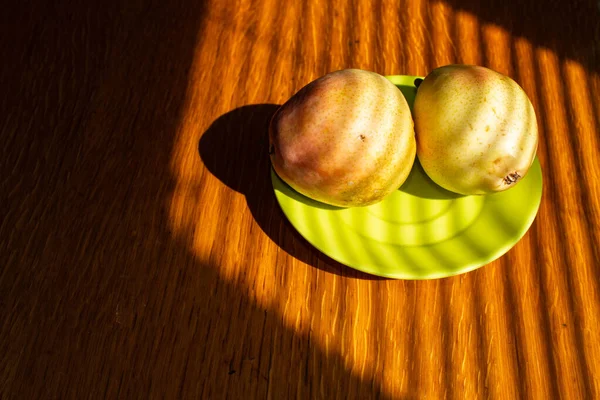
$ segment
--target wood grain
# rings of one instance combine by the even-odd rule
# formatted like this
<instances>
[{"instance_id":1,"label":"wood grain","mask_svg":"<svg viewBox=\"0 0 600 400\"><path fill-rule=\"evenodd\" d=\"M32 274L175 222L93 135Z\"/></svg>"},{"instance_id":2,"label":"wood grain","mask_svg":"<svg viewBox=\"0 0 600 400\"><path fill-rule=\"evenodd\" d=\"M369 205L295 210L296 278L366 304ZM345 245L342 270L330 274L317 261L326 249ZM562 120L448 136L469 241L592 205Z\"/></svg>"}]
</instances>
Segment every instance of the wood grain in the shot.
<instances>
[{"instance_id":1,"label":"wood grain","mask_svg":"<svg viewBox=\"0 0 600 400\"><path fill-rule=\"evenodd\" d=\"M600 396L600 10L594 0L558 1L525 0L518 5L499 0L307 1L244 0L92 2L63 0L49 3L35 0L26 5L7 4L0 18L0 83L0 173L0 399L73 398L176 398L229 399L342 398L419 399L464 398L591 399ZM491 67L516 79L532 99L540 125L539 157L544 171L544 193L538 217L527 235L504 257L472 273L435 281L395 281L369 276L334 262L308 245L283 217L271 192L265 130L273 111L303 85L328 72L353 66L384 74L426 75L433 67L450 63L473 63Z\"/></svg>"}]
</instances>

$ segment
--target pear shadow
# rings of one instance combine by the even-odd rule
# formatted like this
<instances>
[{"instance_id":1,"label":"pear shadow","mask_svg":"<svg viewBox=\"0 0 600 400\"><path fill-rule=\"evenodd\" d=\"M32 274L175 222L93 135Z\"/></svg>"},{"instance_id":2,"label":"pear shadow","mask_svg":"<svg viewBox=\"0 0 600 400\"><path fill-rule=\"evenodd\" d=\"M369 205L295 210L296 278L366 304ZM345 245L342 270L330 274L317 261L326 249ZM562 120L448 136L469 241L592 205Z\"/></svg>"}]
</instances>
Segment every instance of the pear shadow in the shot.
<instances>
[{"instance_id":1,"label":"pear shadow","mask_svg":"<svg viewBox=\"0 0 600 400\"><path fill-rule=\"evenodd\" d=\"M268 126L271 118L280 105L273 104L253 104L237 108L217 118L203 134L198 145L199 154L206 168L227 187L244 195L249 209L255 221L266 235L276 244L287 253L298 260L321 270L338 275L370 280L383 280L387 278L371 275L348 267L332 259L315 248L303 238L285 217L276 199L270 175L272 170L268 152ZM310 200L298 194L298 198L324 208L332 208L330 206Z\"/></svg>"},{"instance_id":2,"label":"pear shadow","mask_svg":"<svg viewBox=\"0 0 600 400\"><path fill-rule=\"evenodd\" d=\"M402 93L406 99L408 103L411 110L412 111L413 104L416 97L417 89L423 79L421 78L416 78L414 82L416 84L414 85L413 85L396 84L396 86Z\"/></svg>"},{"instance_id":3,"label":"pear shadow","mask_svg":"<svg viewBox=\"0 0 600 400\"><path fill-rule=\"evenodd\" d=\"M464 195L449 191L436 184L425 172L417 157L416 156L414 164L407 179L399 189L402 192L424 199L436 199L440 200L451 199L455 199L465 197Z\"/></svg>"}]
</instances>

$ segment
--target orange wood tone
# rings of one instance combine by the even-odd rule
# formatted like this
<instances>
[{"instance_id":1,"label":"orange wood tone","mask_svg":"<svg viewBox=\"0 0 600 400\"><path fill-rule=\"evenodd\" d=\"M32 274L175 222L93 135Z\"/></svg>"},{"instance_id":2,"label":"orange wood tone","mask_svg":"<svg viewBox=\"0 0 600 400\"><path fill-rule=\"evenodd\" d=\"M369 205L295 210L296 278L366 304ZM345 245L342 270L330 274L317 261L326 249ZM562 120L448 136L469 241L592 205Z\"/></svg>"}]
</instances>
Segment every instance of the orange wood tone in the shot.
<instances>
[{"instance_id":1,"label":"orange wood tone","mask_svg":"<svg viewBox=\"0 0 600 400\"><path fill-rule=\"evenodd\" d=\"M392 0L274 0L72 1L34 1L2 8L0 30L0 154L0 399L74 398L273 399L476 399L588 399L600 397L600 14L596 0L554 1ZM451 63L471 63L487 66L514 78L530 96L538 115L540 130L539 156L544 174L544 194L537 219L525 237L507 255L473 272L441 280L411 281L380 279L342 266L312 248L286 221L275 200L270 183L266 128L273 111L304 85L330 71L352 67L388 74L426 75L434 67Z\"/></svg>"}]
</instances>

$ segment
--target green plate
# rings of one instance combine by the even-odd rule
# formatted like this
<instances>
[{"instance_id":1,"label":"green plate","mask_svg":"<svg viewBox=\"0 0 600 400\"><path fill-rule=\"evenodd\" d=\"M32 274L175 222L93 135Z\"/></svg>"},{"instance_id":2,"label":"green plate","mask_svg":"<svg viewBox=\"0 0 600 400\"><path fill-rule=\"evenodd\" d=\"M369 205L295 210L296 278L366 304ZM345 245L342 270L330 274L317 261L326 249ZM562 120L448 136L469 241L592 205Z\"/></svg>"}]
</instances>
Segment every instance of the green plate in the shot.
<instances>
[{"instance_id":1,"label":"green plate","mask_svg":"<svg viewBox=\"0 0 600 400\"><path fill-rule=\"evenodd\" d=\"M398 279L429 279L446 277L471 271L500 257L513 247L525 234L535 219L541 201L542 189L542 172L537 156L527 175L519 183L509 190L484 196L462 196L443 189L428 178L417 160L407 180L402 187L378 203L367 207L339 208L314 201L298 193L281 180L272 169L271 177L276 197L284 213L291 223L306 240L319 250L336 261L369 274ZM389 76L389 80L399 87L412 107L416 90L413 76Z\"/></svg>"}]
</instances>

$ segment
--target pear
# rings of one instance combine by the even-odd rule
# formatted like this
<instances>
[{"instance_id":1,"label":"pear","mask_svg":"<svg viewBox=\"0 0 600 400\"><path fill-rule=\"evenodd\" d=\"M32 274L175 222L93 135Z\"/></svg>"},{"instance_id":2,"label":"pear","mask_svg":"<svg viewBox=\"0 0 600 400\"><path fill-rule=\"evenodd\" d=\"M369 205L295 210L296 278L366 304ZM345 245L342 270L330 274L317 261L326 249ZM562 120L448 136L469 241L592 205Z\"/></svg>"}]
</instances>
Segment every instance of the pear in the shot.
<instances>
[{"instance_id":1,"label":"pear","mask_svg":"<svg viewBox=\"0 0 600 400\"><path fill-rule=\"evenodd\" d=\"M270 155L273 168L280 178L298 192L312 199L331 205L342 207L366 206L378 202L402 185L408 176L416 155L416 146L413 120L407 101L397 87L381 75L369 71L354 69L347 69L327 74L306 85L277 110L271 120L269 128Z\"/></svg>"},{"instance_id":2,"label":"pear","mask_svg":"<svg viewBox=\"0 0 600 400\"><path fill-rule=\"evenodd\" d=\"M417 143L417 156L424 170L433 181L445 189L465 195L493 193L511 188L525 176L535 158L538 141L538 130L535 112L530 100L521 87L511 78L485 67L466 65L448 65L432 70L418 87L413 110Z\"/></svg>"}]
</instances>

